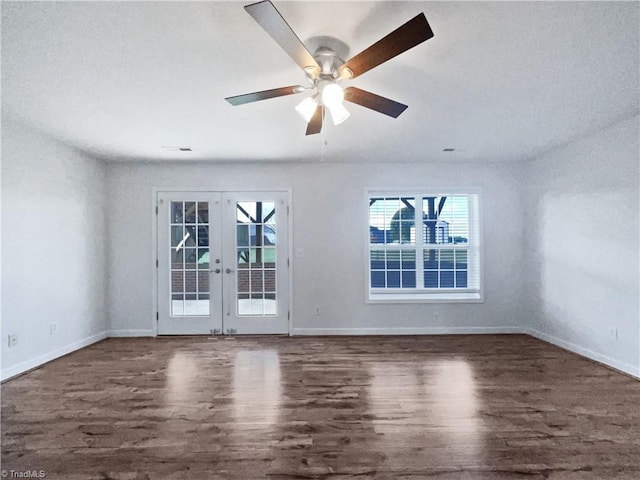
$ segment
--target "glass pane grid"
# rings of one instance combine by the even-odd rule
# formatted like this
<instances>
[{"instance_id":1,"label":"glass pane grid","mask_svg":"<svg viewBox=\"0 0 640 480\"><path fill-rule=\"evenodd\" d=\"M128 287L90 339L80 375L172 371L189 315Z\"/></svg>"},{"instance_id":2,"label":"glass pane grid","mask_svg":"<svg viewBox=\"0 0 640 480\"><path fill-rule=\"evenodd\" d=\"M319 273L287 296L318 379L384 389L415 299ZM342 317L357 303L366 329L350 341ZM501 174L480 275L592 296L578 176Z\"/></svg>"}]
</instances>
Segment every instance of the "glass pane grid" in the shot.
<instances>
[{"instance_id":1,"label":"glass pane grid","mask_svg":"<svg viewBox=\"0 0 640 480\"><path fill-rule=\"evenodd\" d=\"M428 289L433 288L467 288L467 280L468 274L467 261L468 251L464 248L456 249L427 249L423 251L424 277L424 287Z\"/></svg>"},{"instance_id":2,"label":"glass pane grid","mask_svg":"<svg viewBox=\"0 0 640 480\"><path fill-rule=\"evenodd\" d=\"M372 197L369 201L369 216L370 244L415 244L416 240L415 217L415 197L397 197Z\"/></svg>"},{"instance_id":3,"label":"glass pane grid","mask_svg":"<svg viewBox=\"0 0 640 480\"><path fill-rule=\"evenodd\" d=\"M466 244L469 240L469 215L468 196L455 196L423 197L423 213L424 229L423 242L426 244Z\"/></svg>"},{"instance_id":4,"label":"glass pane grid","mask_svg":"<svg viewBox=\"0 0 640 480\"><path fill-rule=\"evenodd\" d=\"M276 295L277 289L275 272L277 264L276 251L277 238L276 215L275 202L236 202L236 241L237 261L236 290L237 312L239 316L264 316L277 314L276 303Z\"/></svg>"},{"instance_id":5,"label":"glass pane grid","mask_svg":"<svg viewBox=\"0 0 640 480\"><path fill-rule=\"evenodd\" d=\"M209 315L210 310L209 261L209 207L208 202L185 201L172 201L170 208L170 227L171 243L169 251L171 271L171 316L198 316Z\"/></svg>"},{"instance_id":6,"label":"glass pane grid","mask_svg":"<svg viewBox=\"0 0 640 480\"><path fill-rule=\"evenodd\" d=\"M403 249L405 250L374 250L370 252L371 280L371 288L416 288L416 250Z\"/></svg>"},{"instance_id":7,"label":"glass pane grid","mask_svg":"<svg viewBox=\"0 0 640 480\"><path fill-rule=\"evenodd\" d=\"M471 238L469 212L475 201L473 195L419 196L406 196L373 196L369 198L370 288L403 289L457 289L476 288L479 283L477 255L470 257L469 252ZM416 227L416 205L424 221ZM416 264L416 252L422 252L422 260ZM477 248L476 242L472 248Z\"/></svg>"}]
</instances>

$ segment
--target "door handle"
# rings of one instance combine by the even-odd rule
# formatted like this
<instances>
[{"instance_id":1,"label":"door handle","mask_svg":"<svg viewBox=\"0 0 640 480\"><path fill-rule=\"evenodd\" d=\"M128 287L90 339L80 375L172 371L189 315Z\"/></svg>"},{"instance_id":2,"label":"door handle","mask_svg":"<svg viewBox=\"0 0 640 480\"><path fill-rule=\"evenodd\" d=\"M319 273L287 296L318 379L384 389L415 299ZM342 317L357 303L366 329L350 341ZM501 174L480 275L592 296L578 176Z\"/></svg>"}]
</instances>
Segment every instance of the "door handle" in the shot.
<instances>
[{"instance_id":1,"label":"door handle","mask_svg":"<svg viewBox=\"0 0 640 480\"><path fill-rule=\"evenodd\" d=\"M211 270L209 271L217 274L218 274L222 271L221 270L220 268L216 268L215 270Z\"/></svg>"},{"instance_id":2,"label":"door handle","mask_svg":"<svg viewBox=\"0 0 640 480\"><path fill-rule=\"evenodd\" d=\"M228 267L225 271L227 274L231 273L235 270L233 270L229 268Z\"/></svg>"}]
</instances>

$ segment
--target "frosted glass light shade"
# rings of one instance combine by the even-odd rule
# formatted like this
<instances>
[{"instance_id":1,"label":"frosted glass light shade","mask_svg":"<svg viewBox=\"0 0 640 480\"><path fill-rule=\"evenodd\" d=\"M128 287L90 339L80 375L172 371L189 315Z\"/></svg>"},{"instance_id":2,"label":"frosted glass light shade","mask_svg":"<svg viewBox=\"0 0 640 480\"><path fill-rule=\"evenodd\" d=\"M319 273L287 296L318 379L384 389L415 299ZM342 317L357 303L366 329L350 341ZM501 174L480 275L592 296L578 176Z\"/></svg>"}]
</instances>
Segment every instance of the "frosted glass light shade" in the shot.
<instances>
[{"instance_id":1,"label":"frosted glass light shade","mask_svg":"<svg viewBox=\"0 0 640 480\"><path fill-rule=\"evenodd\" d=\"M344 93L342 88L338 84L332 83L325 86L322 90L322 103L329 108L331 108L337 105L341 105L344 99Z\"/></svg>"},{"instance_id":2,"label":"frosted glass light shade","mask_svg":"<svg viewBox=\"0 0 640 480\"><path fill-rule=\"evenodd\" d=\"M338 125L346 120L350 115L348 111L341 102L337 104L329 107L328 106L334 125Z\"/></svg>"},{"instance_id":3,"label":"frosted glass light shade","mask_svg":"<svg viewBox=\"0 0 640 480\"><path fill-rule=\"evenodd\" d=\"M308 123L310 122L316 110L317 106L316 100L312 97L307 97L294 108L304 120Z\"/></svg>"}]
</instances>

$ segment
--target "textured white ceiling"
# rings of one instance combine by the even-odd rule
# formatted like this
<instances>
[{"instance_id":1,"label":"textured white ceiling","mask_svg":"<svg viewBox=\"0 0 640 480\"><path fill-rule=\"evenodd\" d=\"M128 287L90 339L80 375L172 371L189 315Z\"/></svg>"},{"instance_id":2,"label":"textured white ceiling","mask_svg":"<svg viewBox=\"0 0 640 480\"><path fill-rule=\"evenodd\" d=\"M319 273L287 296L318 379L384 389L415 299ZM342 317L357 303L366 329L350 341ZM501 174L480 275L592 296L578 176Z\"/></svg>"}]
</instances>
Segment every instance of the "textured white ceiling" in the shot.
<instances>
[{"instance_id":1,"label":"textured white ceiling","mask_svg":"<svg viewBox=\"0 0 640 480\"><path fill-rule=\"evenodd\" d=\"M273 2L302 40L329 34L347 43L352 57L420 12L424 12L436 36L349 83L409 105L408 109L396 120L347 102L351 117L340 126L326 125L327 146L322 135L304 137L305 125L293 109L304 94L233 107L222 100L228 96L305 82L303 72L242 8L245 2L2 2L2 102L4 118L15 116L82 150L113 160L254 160L405 161L460 160L501 161L526 159L639 113L639 2ZM193 153L165 152L160 146L191 146ZM453 153L442 153L447 146L458 149Z\"/></svg>"}]
</instances>

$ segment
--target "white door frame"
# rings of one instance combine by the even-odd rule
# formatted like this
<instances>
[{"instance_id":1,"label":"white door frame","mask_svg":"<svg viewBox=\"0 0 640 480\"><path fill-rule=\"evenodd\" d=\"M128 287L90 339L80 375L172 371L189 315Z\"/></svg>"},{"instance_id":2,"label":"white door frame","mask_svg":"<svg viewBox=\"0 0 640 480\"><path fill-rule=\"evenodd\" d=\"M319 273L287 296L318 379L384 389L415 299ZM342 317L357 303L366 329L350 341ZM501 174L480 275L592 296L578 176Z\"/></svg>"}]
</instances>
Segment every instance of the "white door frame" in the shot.
<instances>
[{"instance_id":1,"label":"white door frame","mask_svg":"<svg viewBox=\"0 0 640 480\"><path fill-rule=\"evenodd\" d=\"M281 192L287 194L287 201L290 211L287 216L288 238L288 289L288 309L289 313L288 328L288 335L292 336L294 315L293 306L293 227L292 189L288 187L280 188L241 188L235 189L227 187L218 188L212 187L208 188L196 187L152 187L151 203L152 231L152 243L150 264L153 268L152 283L152 309L150 315L151 330L154 337L158 335L159 300L158 295L158 274L157 261L159 257L158 230L158 192L198 192L209 193L214 192L223 194L233 192Z\"/></svg>"}]
</instances>

